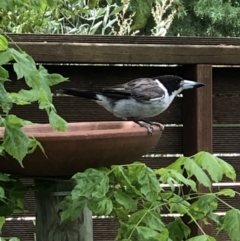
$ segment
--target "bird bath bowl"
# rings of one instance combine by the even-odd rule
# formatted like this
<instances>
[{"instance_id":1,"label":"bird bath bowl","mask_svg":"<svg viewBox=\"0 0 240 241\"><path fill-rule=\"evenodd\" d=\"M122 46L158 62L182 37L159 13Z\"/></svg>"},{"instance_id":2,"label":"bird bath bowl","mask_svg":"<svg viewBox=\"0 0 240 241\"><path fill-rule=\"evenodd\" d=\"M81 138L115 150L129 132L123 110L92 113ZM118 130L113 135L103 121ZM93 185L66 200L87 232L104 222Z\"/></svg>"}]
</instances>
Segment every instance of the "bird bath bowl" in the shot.
<instances>
[{"instance_id":1,"label":"bird bath bowl","mask_svg":"<svg viewBox=\"0 0 240 241\"><path fill-rule=\"evenodd\" d=\"M133 122L123 121L115 122L90 122L68 123L68 129L64 132L58 132L52 129L49 124L36 124L29 126L23 128L28 136L33 136L40 141L44 148L48 158L46 158L39 148L33 153L26 156L23 162L24 168L22 168L16 160L10 157L0 157L0 171L9 174L25 176L70 176L79 171L83 171L88 168L95 168L104 166L108 167L114 164L127 164L138 160L141 156L149 151L158 141L161 135L159 128L155 127L152 135L148 135L147 130L139 126ZM3 135L4 129L0 127L0 139Z\"/></svg>"}]
</instances>

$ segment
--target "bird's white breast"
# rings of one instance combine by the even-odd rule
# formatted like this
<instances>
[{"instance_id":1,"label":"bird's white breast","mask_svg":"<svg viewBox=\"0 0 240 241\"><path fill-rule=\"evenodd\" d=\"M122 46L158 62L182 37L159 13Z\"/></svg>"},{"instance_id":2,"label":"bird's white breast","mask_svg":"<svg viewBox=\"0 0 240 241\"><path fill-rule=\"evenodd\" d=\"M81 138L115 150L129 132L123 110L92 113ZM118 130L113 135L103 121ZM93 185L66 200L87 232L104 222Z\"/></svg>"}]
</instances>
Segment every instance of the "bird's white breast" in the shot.
<instances>
[{"instance_id":1,"label":"bird's white breast","mask_svg":"<svg viewBox=\"0 0 240 241\"><path fill-rule=\"evenodd\" d=\"M137 118L146 118L155 116L160 114L168 107L171 102L168 102L172 100L170 100L165 96L161 99L157 99L149 101L142 101L140 102L132 98L128 99L123 99L118 101L113 105L108 101L106 100L98 101L98 103L110 112L111 112L116 116L122 118L128 118L132 117ZM107 98L105 97L101 98L103 99Z\"/></svg>"}]
</instances>

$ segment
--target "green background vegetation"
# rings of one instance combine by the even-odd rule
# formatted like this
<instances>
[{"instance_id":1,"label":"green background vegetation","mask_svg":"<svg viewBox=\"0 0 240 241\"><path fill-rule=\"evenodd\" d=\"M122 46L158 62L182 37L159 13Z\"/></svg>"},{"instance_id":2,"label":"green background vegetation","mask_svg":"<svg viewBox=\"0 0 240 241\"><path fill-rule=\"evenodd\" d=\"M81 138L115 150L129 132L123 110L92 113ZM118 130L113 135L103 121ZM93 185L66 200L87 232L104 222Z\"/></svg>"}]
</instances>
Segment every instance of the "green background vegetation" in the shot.
<instances>
[{"instance_id":1,"label":"green background vegetation","mask_svg":"<svg viewBox=\"0 0 240 241\"><path fill-rule=\"evenodd\" d=\"M129 28L124 34L133 34L136 29L140 31L136 34L147 35L159 35L158 31L152 32L152 29L158 25L163 25L168 16L172 14L174 18L167 35L172 36L239 36L240 32L240 1L230 0L138 0L48 0L39 1L37 0L27 0L23 1L17 0L0 0L0 28L3 32L14 33L51 33L58 34L62 33L85 34L115 34L119 27L118 21L123 13L123 6L127 6L124 18L125 20L130 17ZM161 22L155 22L151 11L155 9L156 4L160 4L163 8L161 13L163 18Z\"/></svg>"}]
</instances>

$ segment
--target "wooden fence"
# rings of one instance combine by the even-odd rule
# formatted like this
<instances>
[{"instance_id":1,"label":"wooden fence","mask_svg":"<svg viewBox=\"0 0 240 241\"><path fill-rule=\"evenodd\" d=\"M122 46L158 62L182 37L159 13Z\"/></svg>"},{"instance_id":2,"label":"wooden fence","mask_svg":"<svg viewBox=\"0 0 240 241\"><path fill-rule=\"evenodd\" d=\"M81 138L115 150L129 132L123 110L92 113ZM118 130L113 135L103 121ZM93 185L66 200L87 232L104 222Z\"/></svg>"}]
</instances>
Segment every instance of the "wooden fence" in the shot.
<instances>
[{"instance_id":1,"label":"wooden fence","mask_svg":"<svg viewBox=\"0 0 240 241\"><path fill-rule=\"evenodd\" d=\"M43 63L49 72L60 73L72 81L60 84L57 88L68 87L96 90L105 86L123 83L132 79L140 77L150 77L165 74L176 74L186 78L196 80L205 83L205 87L200 89L187 92L181 97L176 98L170 108L161 115L153 119L167 125L158 145L141 159L152 168L158 168L168 165L180 154L191 155L202 150L209 151L217 154L234 166L238 174L237 182L240 182L240 67L236 66L240 63L240 38L190 38L130 37L47 35L11 35L11 37L23 50L32 55L36 62ZM55 97L54 102L59 114L69 122L86 121L113 121L118 119L91 101L68 97ZM26 197L26 208L30 212L20 217L28 217L26 221L18 220L14 215L12 220L7 222L3 230L3 236L16 236L25 241L33 241L35 227L32 220L35 216L34 197L33 193L29 193ZM113 241L116 234L117 222L109 218L93 218L94 241ZM38 110L37 105L14 107L12 111L21 117L39 123L47 123L47 117L45 113ZM8 91L15 91L25 87L22 80L7 84ZM233 207L240 208L240 197L232 199L225 198ZM217 240L230 240L223 232L217 236ZM226 211L225 207L220 204L217 211L222 212ZM203 226L207 233L212 233L210 226ZM240 184L232 187L240 193ZM15 74L11 71L11 80L16 79ZM225 185L228 180L224 178L224 182L218 185ZM160 64L168 64L168 66L160 66ZM25 182L33 182L28 178ZM12 66L6 66L11 70ZM171 220L168 216L165 220Z\"/></svg>"}]
</instances>

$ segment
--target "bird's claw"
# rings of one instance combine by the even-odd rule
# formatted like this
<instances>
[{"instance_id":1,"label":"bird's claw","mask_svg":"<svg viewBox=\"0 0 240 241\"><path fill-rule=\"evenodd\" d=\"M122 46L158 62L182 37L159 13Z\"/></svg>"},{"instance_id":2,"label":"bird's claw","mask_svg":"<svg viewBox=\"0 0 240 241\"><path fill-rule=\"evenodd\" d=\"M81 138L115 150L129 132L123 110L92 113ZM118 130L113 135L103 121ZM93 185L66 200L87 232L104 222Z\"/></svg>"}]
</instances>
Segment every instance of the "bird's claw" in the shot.
<instances>
[{"instance_id":1,"label":"bird's claw","mask_svg":"<svg viewBox=\"0 0 240 241\"><path fill-rule=\"evenodd\" d=\"M163 126L165 125L159 124L161 123L151 121L143 120L137 120L133 119L134 122L138 124L138 125L147 129L149 135L152 135L153 131L153 127L154 125L159 127L160 130L163 131L165 127Z\"/></svg>"},{"instance_id":2,"label":"bird's claw","mask_svg":"<svg viewBox=\"0 0 240 241\"><path fill-rule=\"evenodd\" d=\"M152 135L153 131L153 128L151 124L146 123L142 122L138 122L137 124L142 127L146 128L148 132L149 135Z\"/></svg>"},{"instance_id":3,"label":"bird's claw","mask_svg":"<svg viewBox=\"0 0 240 241\"><path fill-rule=\"evenodd\" d=\"M163 124L156 122L149 122L150 125L153 125L158 126L161 131L164 131L165 128Z\"/></svg>"}]
</instances>

